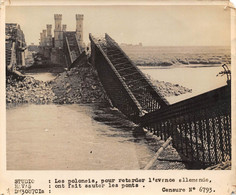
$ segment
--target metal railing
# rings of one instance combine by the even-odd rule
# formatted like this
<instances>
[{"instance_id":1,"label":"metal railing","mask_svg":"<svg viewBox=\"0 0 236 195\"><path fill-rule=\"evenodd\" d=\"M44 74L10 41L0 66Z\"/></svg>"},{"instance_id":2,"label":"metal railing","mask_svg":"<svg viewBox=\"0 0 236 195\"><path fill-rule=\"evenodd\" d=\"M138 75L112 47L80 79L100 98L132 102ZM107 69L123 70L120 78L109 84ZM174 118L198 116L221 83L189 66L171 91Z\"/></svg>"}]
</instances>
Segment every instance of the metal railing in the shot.
<instances>
[{"instance_id":1,"label":"metal railing","mask_svg":"<svg viewBox=\"0 0 236 195\"><path fill-rule=\"evenodd\" d=\"M65 32L63 36L64 36L64 51L66 58L67 63L67 67L69 68L73 65L72 64L74 65L76 60L78 59L83 52L82 47L79 42L76 35L76 32L72 31L67 31L69 32Z\"/></svg>"},{"instance_id":2,"label":"metal railing","mask_svg":"<svg viewBox=\"0 0 236 195\"><path fill-rule=\"evenodd\" d=\"M127 84L130 88L132 92L139 102L142 107L143 112L151 112L167 106L169 105L168 101L162 96L149 80L130 59L126 54L114 40L107 34L105 34L106 45L106 49L107 55L111 60L116 68L123 78L125 78ZM118 69L119 63L117 66L115 60L115 59L120 57L123 57L126 61L126 66L122 66L124 67L124 69L123 69L119 67ZM128 64L133 68L128 71L126 68L127 68L127 64ZM134 74L132 80L130 74ZM117 53L115 57L114 53ZM111 56L110 53L113 53ZM123 70L125 69L125 73Z\"/></svg>"},{"instance_id":3,"label":"metal railing","mask_svg":"<svg viewBox=\"0 0 236 195\"><path fill-rule=\"evenodd\" d=\"M182 158L192 162L195 162L202 166L207 166L231 159L231 87L228 85L214 90L169 106L165 108L147 114L140 119L142 126L146 128L164 140L171 136L173 139L173 145L182 156Z\"/></svg>"},{"instance_id":4,"label":"metal railing","mask_svg":"<svg viewBox=\"0 0 236 195\"><path fill-rule=\"evenodd\" d=\"M89 36L91 43L92 54L91 57L92 64L97 70L100 80L103 85L103 86L113 105L113 106L117 107L120 111L131 119L135 121L139 118L139 116L142 112L141 106L140 105L129 89L125 82L124 82L119 74L104 52L100 45L98 44L96 39L90 34Z\"/></svg>"}]
</instances>

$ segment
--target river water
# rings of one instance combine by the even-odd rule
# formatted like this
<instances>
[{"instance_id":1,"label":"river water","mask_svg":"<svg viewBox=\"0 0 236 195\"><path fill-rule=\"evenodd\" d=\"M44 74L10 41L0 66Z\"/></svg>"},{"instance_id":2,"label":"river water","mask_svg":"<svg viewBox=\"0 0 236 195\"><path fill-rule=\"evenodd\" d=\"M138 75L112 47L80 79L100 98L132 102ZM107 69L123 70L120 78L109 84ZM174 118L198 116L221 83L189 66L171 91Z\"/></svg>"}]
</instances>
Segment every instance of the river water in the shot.
<instances>
[{"instance_id":1,"label":"river water","mask_svg":"<svg viewBox=\"0 0 236 195\"><path fill-rule=\"evenodd\" d=\"M188 65L186 66L175 66L166 68L164 67L139 66L139 67L143 73L150 75L149 76L155 80L163 81L181 85L190 89L192 89L192 93L188 93L178 96L166 97L167 100L171 103L173 103L189 98L206 92L220 87L226 85L227 80L226 76L216 76L219 72L223 70L224 69L220 66L209 65L206 67L199 65Z\"/></svg>"},{"instance_id":2,"label":"river water","mask_svg":"<svg viewBox=\"0 0 236 195\"><path fill-rule=\"evenodd\" d=\"M17 170L66 170L92 170L139 169L144 167L152 157L154 151L149 146L143 132L136 126L124 118L117 110L113 110L104 105L52 105L23 105L7 109L7 168Z\"/></svg>"},{"instance_id":3,"label":"river water","mask_svg":"<svg viewBox=\"0 0 236 195\"><path fill-rule=\"evenodd\" d=\"M50 73L25 73L26 76L30 76L35 78L33 79L44 81L45 82L55 79L56 77L54 74Z\"/></svg>"}]
</instances>

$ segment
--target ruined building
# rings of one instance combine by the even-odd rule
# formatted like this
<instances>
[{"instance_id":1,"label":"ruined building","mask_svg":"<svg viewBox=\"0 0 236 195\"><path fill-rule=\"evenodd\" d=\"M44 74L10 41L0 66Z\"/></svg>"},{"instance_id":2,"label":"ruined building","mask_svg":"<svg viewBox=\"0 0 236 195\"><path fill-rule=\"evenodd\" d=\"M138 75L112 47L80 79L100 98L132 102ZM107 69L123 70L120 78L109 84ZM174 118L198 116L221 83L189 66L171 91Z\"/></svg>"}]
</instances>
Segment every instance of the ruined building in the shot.
<instances>
[{"instance_id":1,"label":"ruined building","mask_svg":"<svg viewBox=\"0 0 236 195\"><path fill-rule=\"evenodd\" d=\"M65 66L65 67L72 63L84 50L83 33L83 15L77 13L75 17L76 21L76 26L75 31L67 31L67 26L66 24L62 24L62 14L54 14L55 27L54 30L54 37L52 37L52 26L53 25L49 24L46 25L47 29L42 30L40 34L40 44L39 49L41 54L48 59L51 64L55 64Z\"/></svg>"},{"instance_id":2,"label":"ruined building","mask_svg":"<svg viewBox=\"0 0 236 195\"><path fill-rule=\"evenodd\" d=\"M26 46L25 37L23 32L18 24L14 23L6 23L5 30L6 38L5 36L6 54L6 66L8 71L12 71L19 67L25 66L25 54Z\"/></svg>"}]
</instances>

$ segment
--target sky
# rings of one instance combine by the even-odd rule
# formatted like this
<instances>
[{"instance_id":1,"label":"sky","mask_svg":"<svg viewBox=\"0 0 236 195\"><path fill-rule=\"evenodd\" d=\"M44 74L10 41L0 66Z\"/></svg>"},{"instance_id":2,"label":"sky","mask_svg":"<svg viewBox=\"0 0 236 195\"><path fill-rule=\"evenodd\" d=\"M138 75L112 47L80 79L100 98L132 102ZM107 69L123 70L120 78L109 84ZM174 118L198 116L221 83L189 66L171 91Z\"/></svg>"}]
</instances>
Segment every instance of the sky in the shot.
<instances>
[{"instance_id":1,"label":"sky","mask_svg":"<svg viewBox=\"0 0 236 195\"><path fill-rule=\"evenodd\" d=\"M88 34L99 35L108 34L119 43L126 43L137 44L141 42L145 46L230 46L230 9L226 9L221 5L214 6L210 5L204 5L200 6L196 5L189 6L181 5L131 6L124 6L50 6L14 6L6 7L6 23L16 23L20 24L21 28L24 32L27 44L34 43L39 44L40 32L46 28L46 24L53 24L52 33L54 29L54 14L62 14L62 24L67 24L67 31L74 31L76 22L75 18L75 14L84 14L84 39L85 43L89 42Z\"/></svg>"}]
</instances>

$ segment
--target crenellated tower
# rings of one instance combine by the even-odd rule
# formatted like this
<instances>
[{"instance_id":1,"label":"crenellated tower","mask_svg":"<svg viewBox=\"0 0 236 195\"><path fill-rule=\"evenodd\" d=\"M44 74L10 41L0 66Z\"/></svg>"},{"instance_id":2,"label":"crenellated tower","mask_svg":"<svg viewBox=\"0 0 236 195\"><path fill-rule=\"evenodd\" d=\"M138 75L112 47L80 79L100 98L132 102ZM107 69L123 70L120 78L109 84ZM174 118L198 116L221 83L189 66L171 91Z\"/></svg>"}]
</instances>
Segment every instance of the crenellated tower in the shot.
<instances>
[{"instance_id":1,"label":"crenellated tower","mask_svg":"<svg viewBox=\"0 0 236 195\"><path fill-rule=\"evenodd\" d=\"M40 34L40 52L46 59L50 59L51 64L57 64L64 65L68 62L72 63L84 50L85 49L85 45L83 41L83 23L84 15L82 14L76 14L76 27L75 31L71 31L67 32L67 26L66 24L62 24L62 14L54 14L55 27L54 30L54 36L52 32L52 27L51 23L46 25L46 30L43 30ZM67 59L66 61L64 60Z\"/></svg>"},{"instance_id":2,"label":"crenellated tower","mask_svg":"<svg viewBox=\"0 0 236 195\"><path fill-rule=\"evenodd\" d=\"M54 36L55 46L56 48L63 47L63 35L61 23L62 21L62 14L54 14L55 26L54 32Z\"/></svg>"},{"instance_id":3,"label":"crenellated tower","mask_svg":"<svg viewBox=\"0 0 236 195\"><path fill-rule=\"evenodd\" d=\"M51 24L47 24L47 36L46 45L48 46L52 46L52 31L51 33L52 29L52 25Z\"/></svg>"},{"instance_id":4,"label":"crenellated tower","mask_svg":"<svg viewBox=\"0 0 236 195\"><path fill-rule=\"evenodd\" d=\"M43 42L43 33L41 31L40 36L40 46L42 46Z\"/></svg>"},{"instance_id":5,"label":"crenellated tower","mask_svg":"<svg viewBox=\"0 0 236 195\"><path fill-rule=\"evenodd\" d=\"M65 24L63 24L62 27L62 31L65 32L66 32L67 25Z\"/></svg>"},{"instance_id":6,"label":"crenellated tower","mask_svg":"<svg viewBox=\"0 0 236 195\"><path fill-rule=\"evenodd\" d=\"M46 34L47 32L45 28L42 32L42 46L46 46Z\"/></svg>"},{"instance_id":7,"label":"crenellated tower","mask_svg":"<svg viewBox=\"0 0 236 195\"><path fill-rule=\"evenodd\" d=\"M83 45L83 15L79 14L76 14L76 36L78 41L80 45Z\"/></svg>"},{"instance_id":8,"label":"crenellated tower","mask_svg":"<svg viewBox=\"0 0 236 195\"><path fill-rule=\"evenodd\" d=\"M51 33L52 27L52 25L50 24L45 25L47 26L47 37L52 37L52 31Z\"/></svg>"}]
</instances>

